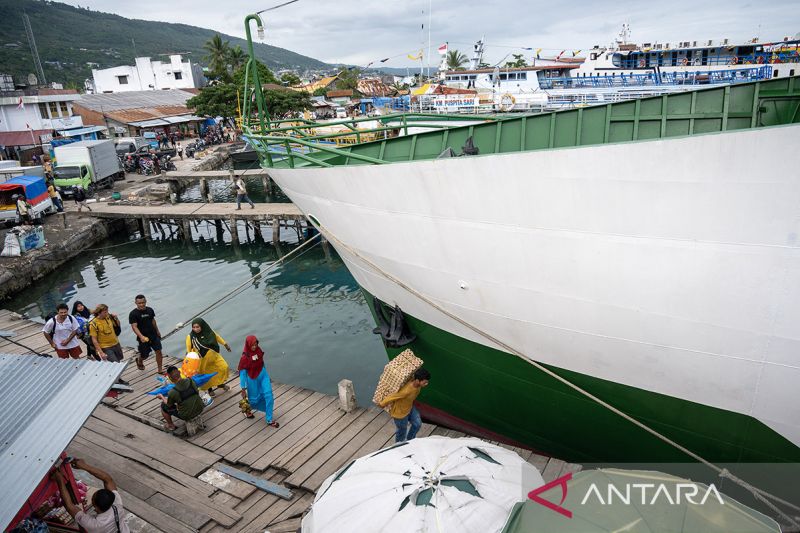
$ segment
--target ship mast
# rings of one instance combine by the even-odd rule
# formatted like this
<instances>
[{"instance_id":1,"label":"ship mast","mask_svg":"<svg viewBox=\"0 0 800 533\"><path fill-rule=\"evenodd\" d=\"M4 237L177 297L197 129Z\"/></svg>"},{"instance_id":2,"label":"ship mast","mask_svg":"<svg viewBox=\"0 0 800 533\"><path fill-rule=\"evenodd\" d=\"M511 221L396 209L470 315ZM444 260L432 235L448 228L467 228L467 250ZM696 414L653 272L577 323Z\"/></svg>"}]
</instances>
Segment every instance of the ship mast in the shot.
<instances>
[{"instance_id":1,"label":"ship mast","mask_svg":"<svg viewBox=\"0 0 800 533\"><path fill-rule=\"evenodd\" d=\"M473 70L478 69L482 61L482 57L484 49L484 42L485 36L481 36L483 37L473 46L473 56L470 62L470 68Z\"/></svg>"}]
</instances>

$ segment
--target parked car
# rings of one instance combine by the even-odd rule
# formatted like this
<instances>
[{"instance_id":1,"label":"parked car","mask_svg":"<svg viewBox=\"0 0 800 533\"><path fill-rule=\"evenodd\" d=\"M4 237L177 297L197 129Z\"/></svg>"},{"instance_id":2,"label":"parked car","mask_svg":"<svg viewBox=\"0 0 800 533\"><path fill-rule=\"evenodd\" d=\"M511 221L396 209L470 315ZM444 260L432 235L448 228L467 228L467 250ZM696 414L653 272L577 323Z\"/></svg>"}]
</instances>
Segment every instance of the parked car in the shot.
<instances>
[{"instance_id":1,"label":"parked car","mask_svg":"<svg viewBox=\"0 0 800 533\"><path fill-rule=\"evenodd\" d=\"M140 148L144 146L149 146L149 142L143 137L122 137L115 139L115 146L117 154L123 156L128 153L135 152Z\"/></svg>"}]
</instances>

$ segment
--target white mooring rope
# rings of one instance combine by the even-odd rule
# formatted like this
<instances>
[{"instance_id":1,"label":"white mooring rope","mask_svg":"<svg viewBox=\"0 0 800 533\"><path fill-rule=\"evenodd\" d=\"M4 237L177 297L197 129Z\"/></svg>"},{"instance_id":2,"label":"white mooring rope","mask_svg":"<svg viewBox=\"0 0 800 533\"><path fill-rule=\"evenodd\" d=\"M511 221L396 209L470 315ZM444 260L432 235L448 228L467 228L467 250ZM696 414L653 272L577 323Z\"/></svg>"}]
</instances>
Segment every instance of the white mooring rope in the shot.
<instances>
[{"instance_id":1,"label":"white mooring rope","mask_svg":"<svg viewBox=\"0 0 800 533\"><path fill-rule=\"evenodd\" d=\"M198 312L194 314L186 321L180 322L170 331L162 337L162 340L166 339L186 326L193 319L198 318L220 306L227 302L231 298L244 290L249 283L258 278L268 273L284 263L288 263L303 254L296 255L308 246L311 250L311 243L318 244L322 235L317 234L307 240L300 246L294 249L242 283Z\"/></svg>"},{"instance_id":2,"label":"white mooring rope","mask_svg":"<svg viewBox=\"0 0 800 533\"><path fill-rule=\"evenodd\" d=\"M365 263L377 273L389 280L440 312L512 354L521 358L541 371L647 432L684 453L698 462L703 464L715 471L720 477L727 478L747 490L758 500L766 505L795 528L800 528L800 523L794 518L785 513L769 500L772 500L800 512L800 507L794 504L750 484L724 468L718 466L659 432L629 415L532 359L528 357L523 353L499 339L460 318L401 280L395 277L342 241L328 229L317 222L313 215L307 216L325 237Z\"/></svg>"}]
</instances>

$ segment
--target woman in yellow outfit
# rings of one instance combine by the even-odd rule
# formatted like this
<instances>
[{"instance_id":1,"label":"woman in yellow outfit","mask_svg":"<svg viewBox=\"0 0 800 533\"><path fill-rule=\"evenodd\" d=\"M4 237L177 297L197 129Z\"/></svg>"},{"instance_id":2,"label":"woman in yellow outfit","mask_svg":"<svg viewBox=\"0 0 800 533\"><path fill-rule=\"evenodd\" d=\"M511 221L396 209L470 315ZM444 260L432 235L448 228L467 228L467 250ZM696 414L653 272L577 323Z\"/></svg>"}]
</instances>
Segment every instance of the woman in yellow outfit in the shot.
<instances>
[{"instance_id":1,"label":"woman in yellow outfit","mask_svg":"<svg viewBox=\"0 0 800 533\"><path fill-rule=\"evenodd\" d=\"M192 330L186 339L186 352L196 352L202 357L198 374L218 373L199 389L208 391L210 396L214 396L214 387L220 387L227 391L229 387L225 384L228 378L228 365L219 352L221 344L230 352L231 348L224 339L219 336L203 319L197 318L192 321Z\"/></svg>"}]
</instances>

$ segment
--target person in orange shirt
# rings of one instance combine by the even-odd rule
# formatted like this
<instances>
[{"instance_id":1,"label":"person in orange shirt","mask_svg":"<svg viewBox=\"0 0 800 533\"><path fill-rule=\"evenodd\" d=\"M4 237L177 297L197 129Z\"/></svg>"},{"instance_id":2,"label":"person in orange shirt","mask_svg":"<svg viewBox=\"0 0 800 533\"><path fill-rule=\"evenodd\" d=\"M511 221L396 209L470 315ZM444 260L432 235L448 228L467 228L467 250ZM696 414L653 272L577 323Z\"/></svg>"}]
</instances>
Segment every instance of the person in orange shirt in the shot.
<instances>
[{"instance_id":1,"label":"person in orange shirt","mask_svg":"<svg viewBox=\"0 0 800 533\"><path fill-rule=\"evenodd\" d=\"M397 443L414 439L421 426L421 417L413 402L418 396L423 388L429 384L430 372L425 369L421 368L414 372L413 378L400 389L397 393L389 395L379 403L382 408L391 403L390 410L390 415L394 420L396 427L395 439Z\"/></svg>"}]
</instances>

